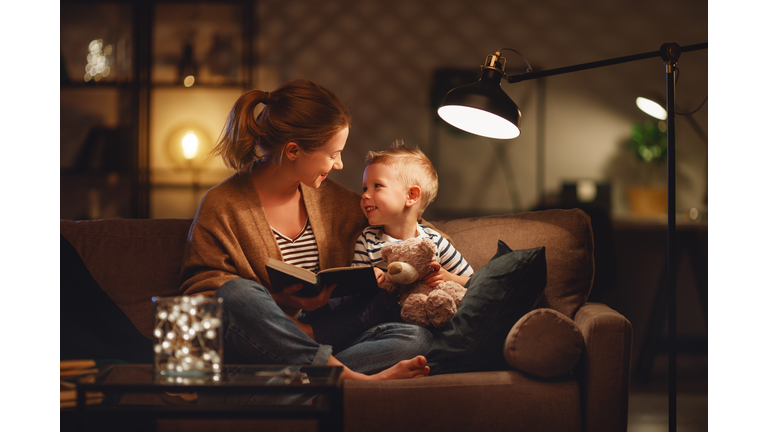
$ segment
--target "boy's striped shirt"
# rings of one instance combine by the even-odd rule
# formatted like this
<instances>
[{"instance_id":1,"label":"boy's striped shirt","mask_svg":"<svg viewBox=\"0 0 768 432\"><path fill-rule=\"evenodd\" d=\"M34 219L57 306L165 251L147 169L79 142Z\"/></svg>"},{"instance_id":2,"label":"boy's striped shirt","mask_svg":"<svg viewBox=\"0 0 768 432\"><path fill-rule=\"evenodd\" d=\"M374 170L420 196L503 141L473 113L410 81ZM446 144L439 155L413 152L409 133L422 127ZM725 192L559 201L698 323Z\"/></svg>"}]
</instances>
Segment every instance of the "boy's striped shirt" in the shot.
<instances>
[{"instance_id":1,"label":"boy's striped shirt","mask_svg":"<svg viewBox=\"0 0 768 432\"><path fill-rule=\"evenodd\" d=\"M384 232L382 226L372 226L365 229L356 242L352 266L374 265L386 272L388 263L381 258L381 249L385 246L392 243L399 243L403 240L393 238ZM418 224L417 229L419 238L427 238L433 241L437 247L438 261L445 270L460 276L470 276L475 272L459 252L444 238L436 231L424 225Z\"/></svg>"}]
</instances>

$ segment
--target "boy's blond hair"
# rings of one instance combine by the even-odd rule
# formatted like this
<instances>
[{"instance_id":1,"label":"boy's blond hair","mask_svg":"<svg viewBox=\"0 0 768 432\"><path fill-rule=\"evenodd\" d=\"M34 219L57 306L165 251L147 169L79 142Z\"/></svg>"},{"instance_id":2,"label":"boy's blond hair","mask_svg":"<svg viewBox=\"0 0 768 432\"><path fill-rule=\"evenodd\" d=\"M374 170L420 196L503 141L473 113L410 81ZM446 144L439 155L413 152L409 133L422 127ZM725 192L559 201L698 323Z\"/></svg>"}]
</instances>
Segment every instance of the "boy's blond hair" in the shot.
<instances>
[{"instance_id":1,"label":"boy's blond hair","mask_svg":"<svg viewBox=\"0 0 768 432\"><path fill-rule=\"evenodd\" d=\"M428 157L418 148L407 148L402 140L395 140L387 150L375 152L370 150L365 157L366 167L376 163L381 163L393 167L396 177L406 189L416 184L421 190L421 207L419 211L419 218L430 203L436 198L438 187L438 176Z\"/></svg>"}]
</instances>

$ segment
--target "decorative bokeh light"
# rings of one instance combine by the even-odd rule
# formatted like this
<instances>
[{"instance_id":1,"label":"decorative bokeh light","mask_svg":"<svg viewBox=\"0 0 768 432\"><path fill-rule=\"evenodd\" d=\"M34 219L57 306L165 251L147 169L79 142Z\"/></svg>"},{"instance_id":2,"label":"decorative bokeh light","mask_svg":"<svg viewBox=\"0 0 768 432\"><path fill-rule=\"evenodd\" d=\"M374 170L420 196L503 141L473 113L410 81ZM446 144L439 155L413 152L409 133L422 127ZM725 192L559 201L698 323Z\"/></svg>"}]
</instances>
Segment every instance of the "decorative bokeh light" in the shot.
<instances>
[{"instance_id":1,"label":"decorative bokeh light","mask_svg":"<svg viewBox=\"0 0 768 432\"><path fill-rule=\"evenodd\" d=\"M87 62L85 69L84 81L88 82L92 80L98 81L110 74L110 70L108 57L110 56L113 50L111 44L104 47L102 39L97 39L90 42L88 50L90 50L86 58Z\"/></svg>"}]
</instances>

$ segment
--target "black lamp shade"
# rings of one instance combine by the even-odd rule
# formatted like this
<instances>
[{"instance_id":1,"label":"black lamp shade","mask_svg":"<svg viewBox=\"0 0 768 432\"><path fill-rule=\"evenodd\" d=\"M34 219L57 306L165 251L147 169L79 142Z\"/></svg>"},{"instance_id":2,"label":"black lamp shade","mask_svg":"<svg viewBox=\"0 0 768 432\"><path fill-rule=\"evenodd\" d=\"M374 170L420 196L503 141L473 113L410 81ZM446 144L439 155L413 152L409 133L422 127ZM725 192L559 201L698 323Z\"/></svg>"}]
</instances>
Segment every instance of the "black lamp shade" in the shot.
<instances>
[{"instance_id":1,"label":"black lamp shade","mask_svg":"<svg viewBox=\"0 0 768 432\"><path fill-rule=\"evenodd\" d=\"M502 73L495 69L485 68L481 79L477 82L454 88L445 96L441 105L438 109L438 115L445 121L453 126L473 134L496 139L508 139L515 138L520 135L519 123L521 115L519 108L500 87Z\"/></svg>"}]
</instances>

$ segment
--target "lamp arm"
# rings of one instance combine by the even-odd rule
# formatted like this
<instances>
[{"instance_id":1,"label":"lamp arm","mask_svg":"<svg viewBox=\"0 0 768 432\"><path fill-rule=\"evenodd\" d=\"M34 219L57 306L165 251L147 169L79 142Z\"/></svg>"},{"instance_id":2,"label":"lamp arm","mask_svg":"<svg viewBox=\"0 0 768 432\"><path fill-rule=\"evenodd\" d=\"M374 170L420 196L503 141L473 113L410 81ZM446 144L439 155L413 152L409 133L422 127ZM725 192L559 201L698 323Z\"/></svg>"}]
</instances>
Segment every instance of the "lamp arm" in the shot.
<instances>
[{"instance_id":1,"label":"lamp arm","mask_svg":"<svg viewBox=\"0 0 768 432\"><path fill-rule=\"evenodd\" d=\"M640 60L662 56L663 59L668 60L670 55L667 50L669 44L664 44L660 50L639 54L598 61L548 70L515 75L506 77L507 83L513 83L556 75L574 72ZM679 53L704 49L707 49L708 43L703 43L679 47L679 52L675 53L679 56Z\"/></svg>"}]
</instances>

